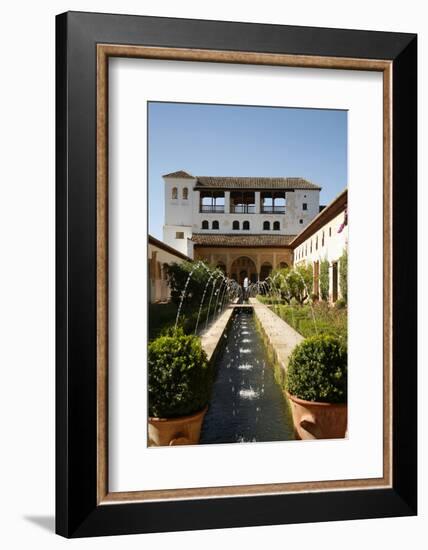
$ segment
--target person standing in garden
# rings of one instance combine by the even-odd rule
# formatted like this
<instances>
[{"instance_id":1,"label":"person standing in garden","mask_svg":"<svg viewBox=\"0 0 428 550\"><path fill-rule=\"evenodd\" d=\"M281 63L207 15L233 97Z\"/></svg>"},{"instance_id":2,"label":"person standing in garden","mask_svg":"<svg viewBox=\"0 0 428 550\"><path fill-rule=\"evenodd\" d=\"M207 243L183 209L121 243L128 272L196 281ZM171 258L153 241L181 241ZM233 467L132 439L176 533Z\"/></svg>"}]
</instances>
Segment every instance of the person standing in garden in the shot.
<instances>
[{"instance_id":1,"label":"person standing in garden","mask_svg":"<svg viewBox=\"0 0 428 550\"><path fill-rule=\"evenodd\" d=\"M247 276L245 276L243 283L243 293L244 301L247 302L248 300L248 291L249 281Z\"/></svg>"}]
</instances>

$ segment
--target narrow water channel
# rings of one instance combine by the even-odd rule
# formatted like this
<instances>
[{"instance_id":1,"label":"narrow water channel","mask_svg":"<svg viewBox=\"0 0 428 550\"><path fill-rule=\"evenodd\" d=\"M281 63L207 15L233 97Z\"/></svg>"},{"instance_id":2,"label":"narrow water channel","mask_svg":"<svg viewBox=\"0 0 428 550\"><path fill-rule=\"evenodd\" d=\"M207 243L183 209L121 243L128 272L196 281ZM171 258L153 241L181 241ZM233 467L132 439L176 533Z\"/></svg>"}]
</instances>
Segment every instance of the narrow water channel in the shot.
<instances>
[{"instance_id":1,"label":"narrow water channel","mask_svg":"<svg viewBox=\"0 0 428 550\"><path fill-rule=\"evenodd\" d=\"M200 443L205 444L221 443L282 441L294 439L291 415L281 389L275 381L273 367L270 362L260 334L257 329L252 308L236 308L230 323L226 337L226 341L216 360L217 375L209 408L203 424Z\"/></svg>"}]
</instances>

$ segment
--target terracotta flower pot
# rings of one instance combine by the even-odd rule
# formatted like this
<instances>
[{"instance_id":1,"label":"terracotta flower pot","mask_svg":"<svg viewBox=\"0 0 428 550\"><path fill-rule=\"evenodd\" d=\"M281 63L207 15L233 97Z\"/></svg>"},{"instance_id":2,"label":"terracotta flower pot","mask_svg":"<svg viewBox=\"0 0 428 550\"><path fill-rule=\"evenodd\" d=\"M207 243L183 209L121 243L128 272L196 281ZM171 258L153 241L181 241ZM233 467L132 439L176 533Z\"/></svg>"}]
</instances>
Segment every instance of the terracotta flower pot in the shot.
<instances>
[{"instance_id":1,"label":"terracotta flower pot","mask_svg":"<svg viewBox=\"0 0 428 550\"><path fill-rule=\"evenodd\" d=\"M296 438L299 439L336 439L345 437L347 429L347 404L328 403L307 401L296 397L286 392L287 397L290 401Z\"/></svg>"},{"instance_id":2,"label":"terracotta flower pot","mask_svg":"<svg viewBox=\"0 0 428 550\"><path fill-rule=\"evenodd\" d=\"M148 430L149 446L160 446L187 445L198 444L202 425L208 406L202 410L192 415L175 418L163 418L149 417L148 422Z\"/></svg>"}]
</instances>

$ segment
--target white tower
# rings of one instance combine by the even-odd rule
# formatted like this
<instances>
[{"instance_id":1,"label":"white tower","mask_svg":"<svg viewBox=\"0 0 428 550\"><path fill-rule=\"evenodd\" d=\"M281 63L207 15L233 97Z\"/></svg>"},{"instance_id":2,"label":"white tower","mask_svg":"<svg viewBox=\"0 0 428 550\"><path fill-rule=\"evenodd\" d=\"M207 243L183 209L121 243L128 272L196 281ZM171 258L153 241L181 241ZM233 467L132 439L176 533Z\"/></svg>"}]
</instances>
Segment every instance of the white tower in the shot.
<instances>
[{"instance_id":1,"label":"white tower","mask_svg":"<svg viewBox=\"0 0 428 550\"><path fill-rule=\"evenodd\" d=\"M194 193L193 189L196 182L196 178L184 171L179 171L162 176L165 183L165 211L163 231L163 241L177 250L193 259L193 243L191 240L192 234Z\"/></svg>"}]
</instances>

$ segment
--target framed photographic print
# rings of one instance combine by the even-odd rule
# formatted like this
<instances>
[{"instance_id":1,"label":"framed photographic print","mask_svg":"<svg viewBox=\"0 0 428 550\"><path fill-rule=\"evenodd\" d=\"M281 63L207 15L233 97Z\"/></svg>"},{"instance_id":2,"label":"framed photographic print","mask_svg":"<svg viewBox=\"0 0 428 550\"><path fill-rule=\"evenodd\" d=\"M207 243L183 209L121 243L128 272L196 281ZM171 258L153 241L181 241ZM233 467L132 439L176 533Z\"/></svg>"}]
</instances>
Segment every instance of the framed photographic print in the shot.
<instances>
[{"instance_id":1,"label":"framed photographic print","mask_svg":"<svg viewBox=\"0 0 428 550\"><path fill-rule=\"evenodd\" d=\"M57 241L57 533L74 537L415 515L417 510L416 445L416 35L407 34L70 12L57 16Z\"/></svg>"}]
</instances>

